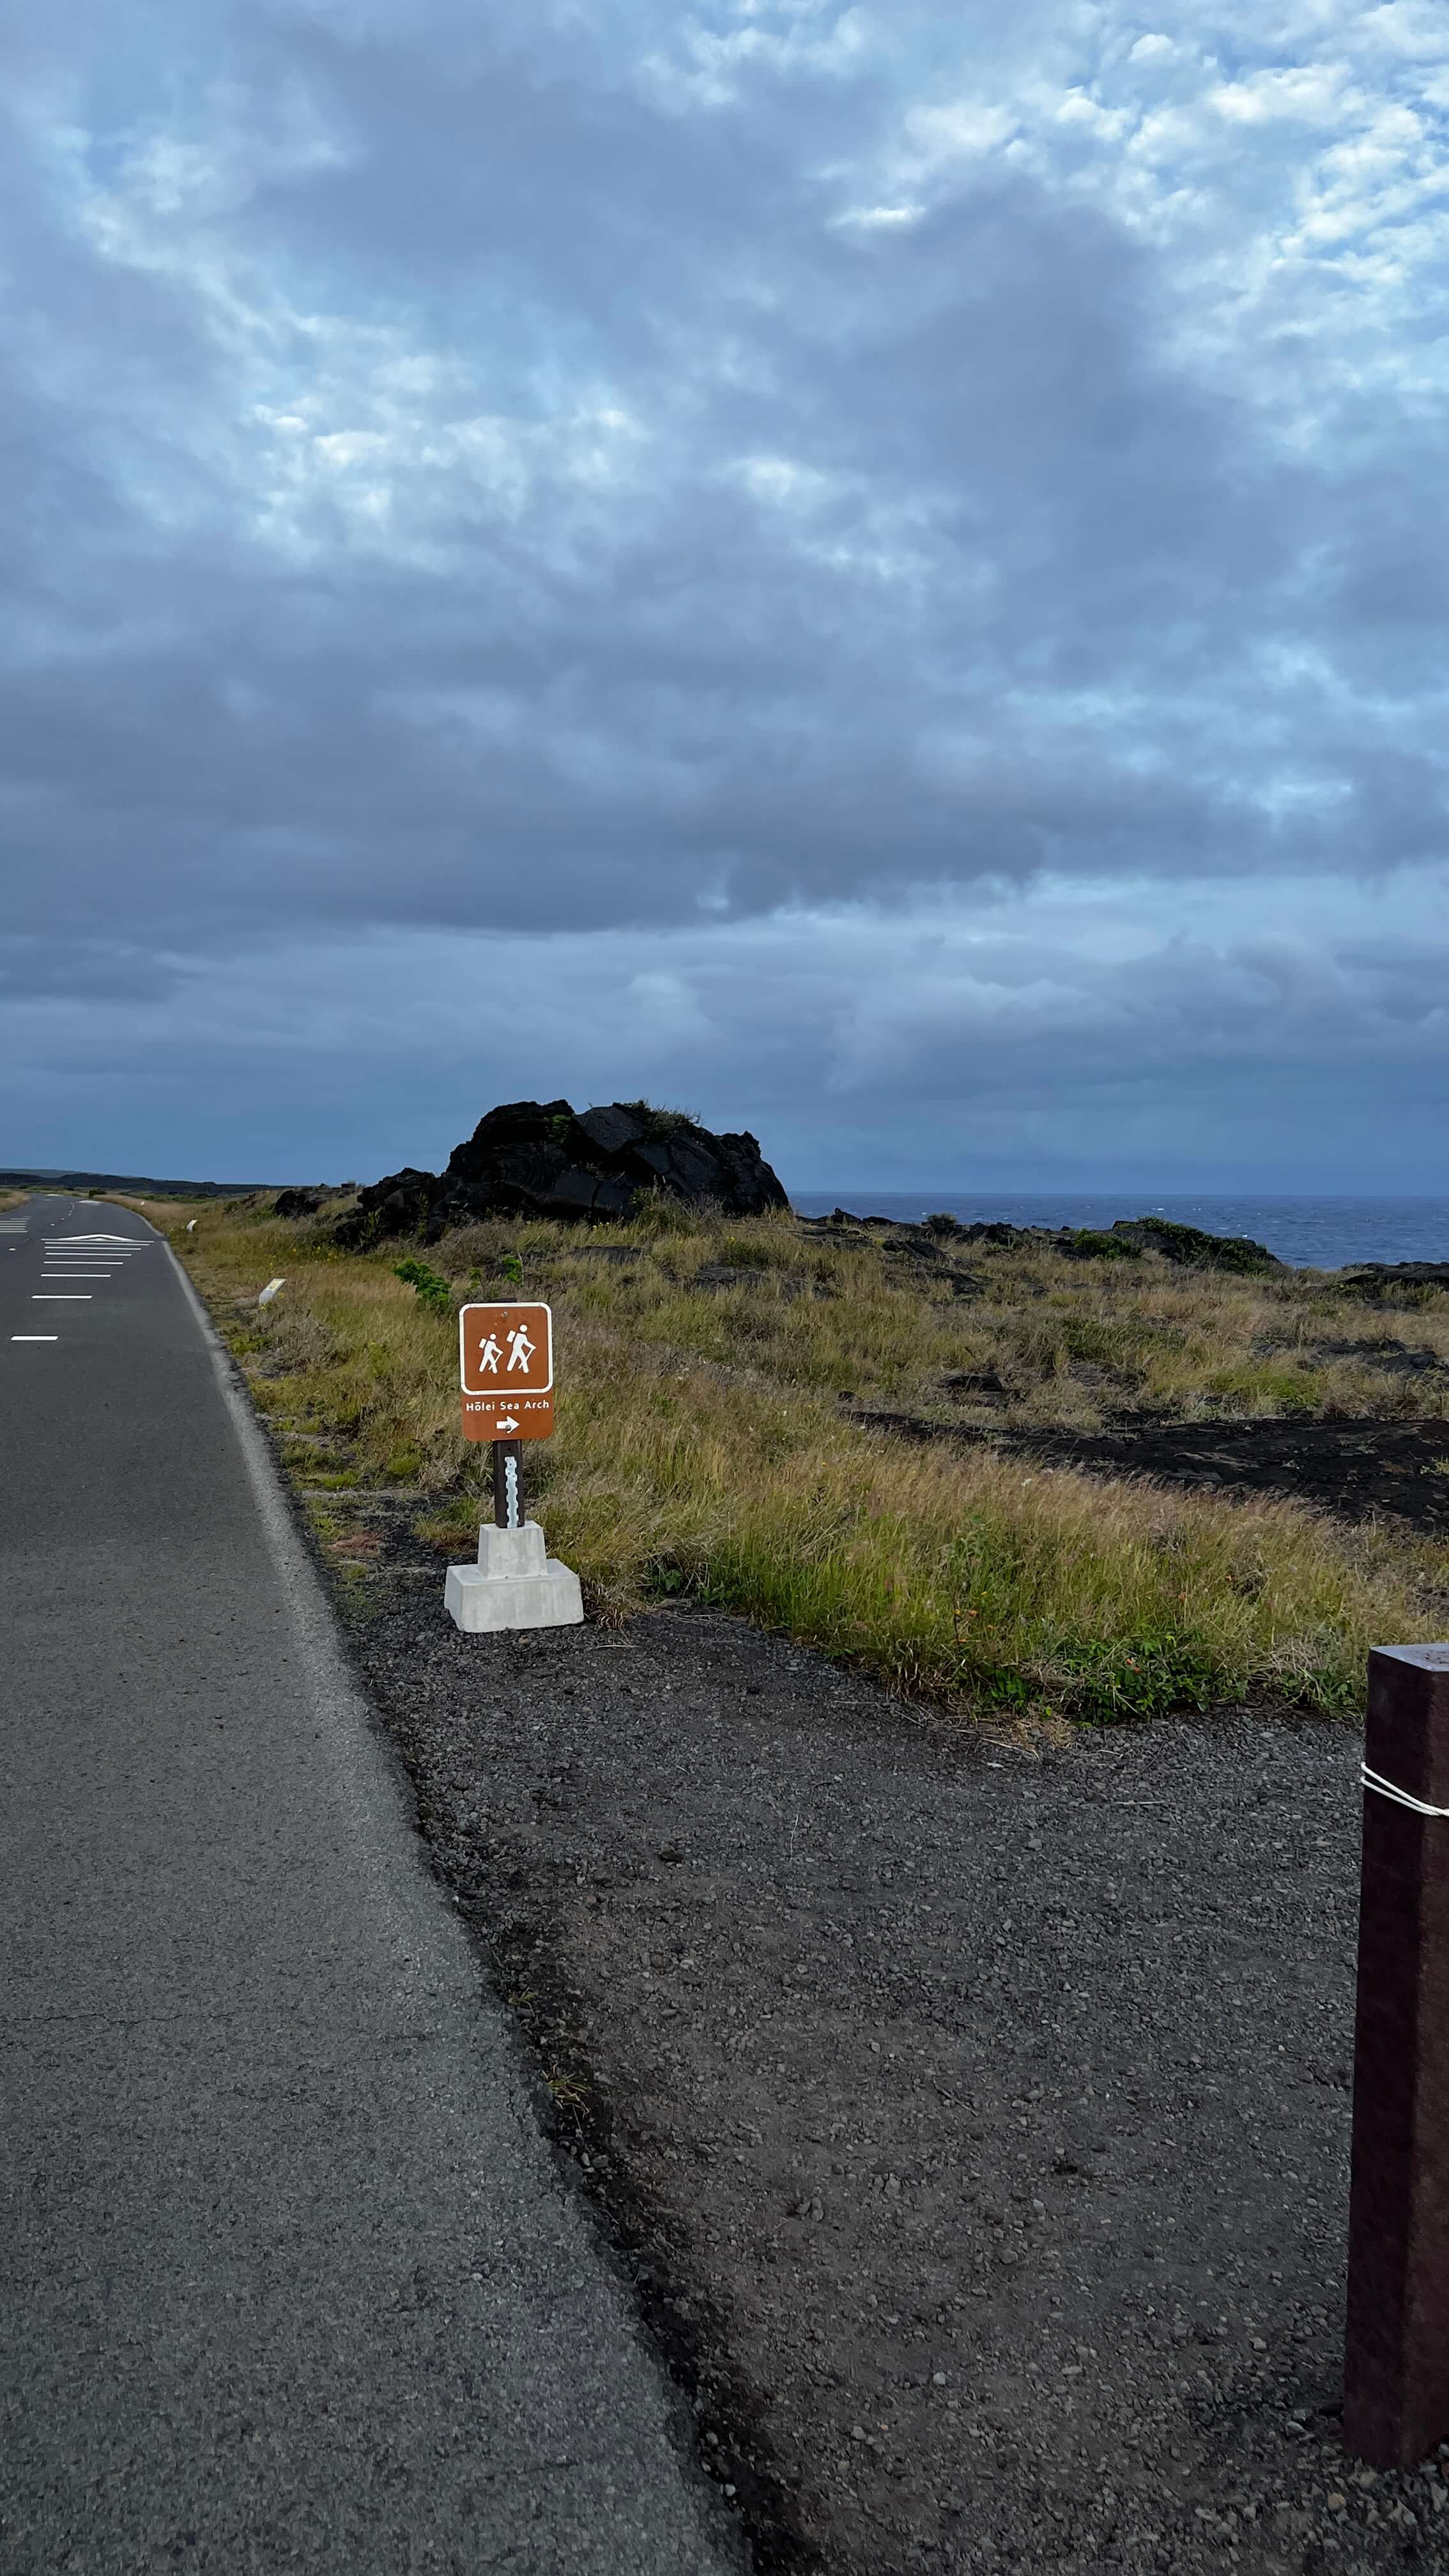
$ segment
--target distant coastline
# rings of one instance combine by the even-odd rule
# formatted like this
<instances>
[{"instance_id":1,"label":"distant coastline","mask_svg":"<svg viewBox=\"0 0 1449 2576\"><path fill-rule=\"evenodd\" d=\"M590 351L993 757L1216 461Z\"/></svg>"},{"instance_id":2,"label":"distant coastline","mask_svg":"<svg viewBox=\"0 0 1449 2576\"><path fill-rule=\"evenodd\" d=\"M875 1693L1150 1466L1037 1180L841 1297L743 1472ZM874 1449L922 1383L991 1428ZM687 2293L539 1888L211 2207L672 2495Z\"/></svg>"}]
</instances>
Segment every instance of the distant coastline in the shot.
<instances>
[{"instance_id":1,"label":"distant coastline","mask_svg":"<svg viewBox=\"0 0 1449 2576\"><path fill-rule=\"evenodd\" d=\"M950 1213L964 1222L1006 1222L1020 1226L1108 1228L1118 1219L1158 1213L1217 1234L1251 1237L1294 1267L1334 1270L1357 1262L1449 1259L1449 1198L1349 1195L1155 1194L1149 1191L1017 1193L929 1188L907 1191L846 1186L837 1190L791 1191L791 1205L803 1216L827 1215L839 1204L859 1216L879 1215L911 1223L932 1212ZM274 1181L200 1181L55 1168L0 1168L0 1188L45 1191L99 1191L157 1198L223 1199L269 1192L282 1185Z\"/></svg>"},{"instance_id":2,"label":"distant coastline","mask_svg":"<svg viewBox=\"0 0 1449 2576\"><path fill-rule=\"evenodd\" d=\"M277 1185L252 1182L224 1182L167 1180L146 1176L33 1168L0 1168L0 1188L56 1192L112 1191L153 1197L220 1198L245 1195Z\"/></svg>"},{"instance_id":3,"label":"distant coastline","mask_svg":"<svg viewBox=\"0 0 1449 2576\"><path fill-rule=\"evenodd\" d=\"M1251 1237L1293 1267L1337 1269L1356 1262L1449 1259L1449 1198L1270 1196L1215 1194L1172 1195L1147 1192L1015 1193L917 1190L910 1192L857 1190L791 1192L792 1203L802 1215L821 1216L841 1204L857 1215L881 1215L914 1223L930 1212L950 1213L965 1222L1006 1222L1021 1226L1108 1228L1116 1220L1158 1213L1216 1234Z\"/></svg>"}]
</instances>

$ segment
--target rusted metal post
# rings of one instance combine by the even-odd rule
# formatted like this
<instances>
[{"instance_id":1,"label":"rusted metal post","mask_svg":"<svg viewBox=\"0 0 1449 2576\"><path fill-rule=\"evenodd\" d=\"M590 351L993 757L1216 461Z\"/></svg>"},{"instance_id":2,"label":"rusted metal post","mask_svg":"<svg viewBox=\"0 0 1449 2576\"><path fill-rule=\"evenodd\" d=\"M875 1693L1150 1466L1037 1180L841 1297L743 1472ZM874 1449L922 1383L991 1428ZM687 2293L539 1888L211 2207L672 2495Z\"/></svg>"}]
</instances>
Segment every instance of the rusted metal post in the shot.
<instances>
[{"instance_id":1,"label":"rusted metal post","mask_svg":"<svg viewBox=\"0 0 1449 2576\"><path fill-rule=\"evenodd\" d=\"M525 1513L521 1462L523 1445L515 1439L493 1443L493 1492L495 1524L501 1528L518 1529L523 1527Z\"/></svg>"},{"instance_id":2,"label":"rusted metal post","mask_svg":"<svg viewBox=\"0 0 1449 2576\"><path fill-rule=\"evenodd\" d=\"M1449 1644L1375 1649L1369 1659L1355 2048L1343 2439L1349 2451L1378 2467L1412 2466L1449 2436Z\"/></svg>"}]
</instances>

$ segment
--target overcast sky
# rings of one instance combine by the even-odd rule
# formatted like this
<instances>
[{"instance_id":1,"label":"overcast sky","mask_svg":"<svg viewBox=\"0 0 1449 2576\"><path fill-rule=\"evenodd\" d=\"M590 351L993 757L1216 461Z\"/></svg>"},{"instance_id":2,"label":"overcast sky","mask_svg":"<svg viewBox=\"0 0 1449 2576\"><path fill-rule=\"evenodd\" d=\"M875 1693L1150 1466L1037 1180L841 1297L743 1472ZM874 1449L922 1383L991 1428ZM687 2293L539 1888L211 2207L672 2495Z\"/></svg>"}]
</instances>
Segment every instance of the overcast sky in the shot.
<instances>
[{"instance_id":1,"label":"overcast sky","mask_svg":"<svg viewBox=\"0 0 1449 2576\"><path fill-rule=\"evenodd\" d=\"M0 1160L296 1180L433 1164L500 1098L649 1096L758 1135L789 1187L1449 1189L1445 728L1448 11L1441 0L1177 0L1169 11L1067 0L542 0L491 9L466 0L76 0L11 22L0 174L3 238Z\"/></svg>"}]
</instances>

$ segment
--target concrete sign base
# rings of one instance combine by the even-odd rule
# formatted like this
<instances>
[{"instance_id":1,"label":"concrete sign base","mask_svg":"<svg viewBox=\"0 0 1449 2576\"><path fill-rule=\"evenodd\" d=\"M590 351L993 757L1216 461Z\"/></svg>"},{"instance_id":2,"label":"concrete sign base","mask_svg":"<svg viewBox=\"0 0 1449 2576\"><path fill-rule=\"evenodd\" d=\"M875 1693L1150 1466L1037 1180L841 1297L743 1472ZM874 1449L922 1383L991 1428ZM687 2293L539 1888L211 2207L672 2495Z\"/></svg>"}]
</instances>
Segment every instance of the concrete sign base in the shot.
<instances>
[{"instance_id":1,"label":"concrete sign base","mask_svg":"<svg viewBox=\"0 0 1449 2576\"><path fill-rule=\"evenodd\" d=\"M449 1566L445 1586L445 1606L459 1628L468 1632L497 1631L581 1623L583 1616L579 1579L567 1566L547 1556L542 1526L529 1520L518 1530L485 1525L479 1530L478 1563Z\"/></svg>"}]
</instances>

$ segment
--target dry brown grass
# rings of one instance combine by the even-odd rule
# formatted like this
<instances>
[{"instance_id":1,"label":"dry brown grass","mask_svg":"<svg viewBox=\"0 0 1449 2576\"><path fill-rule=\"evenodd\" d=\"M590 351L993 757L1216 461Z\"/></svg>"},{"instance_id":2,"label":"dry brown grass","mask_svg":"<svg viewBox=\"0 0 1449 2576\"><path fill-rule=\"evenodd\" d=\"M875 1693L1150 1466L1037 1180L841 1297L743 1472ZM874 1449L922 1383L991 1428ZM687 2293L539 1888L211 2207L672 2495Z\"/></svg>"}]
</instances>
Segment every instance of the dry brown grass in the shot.
<instances>
[{"instance_id":1,"label":"dry brown grass","mask_svg":"<svg viewBox=\"0 0 1449 2576\"><path fill-rule=\"evenodd\" d=\"M1011 1426L1100 1427L1104 1420L1142 1413L1182 1419L1349 1413L1384 1419L1428 1417L1442 1410L1449 1392L1449 1308L1437 1299L1417 1313L1382 1312L1343 1292L1324 1275L1304 1273L1261 1280L1179 1269L1150 1256L1141 1263L1069 1261L1050 1253L1009 1251L970 1258L984 1283L981 1298L965 1310L936 1307L942 1327L912 1389L926 1411L940 1415L948 1370L997 1377L1001 1392L993 1403L967 1390L963 1408L974 1419L996 1418ZM1432 1356L1433 1367L1412 1365L1418 1355Z\"/></svg>"},{"instance_id":2,"label":"dry brown grass","mask_svg":"<svg viewBox=\"0 0 1449 2576\"><path fill-rule=\"evenodd\" d=\"M844 1420L839 1399L960 1418L947 1375L993 1371L1004 1383L997 1419L1079 1421L1107 1378L1117 1401L1173 1411L1303 1409L1299 1389L1342 1390L1344 1361L1313 1358L1331 1332L1395 1350L1406 1319L1343 1313L1313 1280L1261 1283L1019 1253L969 1254L982 1294L956 1298L944 1265L915 1268L873 1244L803 1236L791 1219L711 1225L661 1210L644 1223L587 1236L549 1225L485 1225L454 1234L425 1256L459 1298L522 1286L555 1306L561 1376L556 1440L529 1458L532 1485L554 1549L579 1569L594 1611L617 1617L659 1592L686 1587L960 1707L1094 1716L1270 1692L1325 1709L1355 1705L1370 1643L1430 1636L1441 1624L1449 1560L1442 1549L1339 1527L1291 1502L1169 1495L1142 1485L1026 1468L985 1450L913 1449ZM416 1497L416 1527L441 1548L464 1549L481 1509L487 1456L461 1440L454 1327L393 1274L408 1246L344 1258L317 1227L283 1224L256 1211L151 1204L145 1211L185 1253L316 1511L381 1486ZM1354 1366L1377 1411L1405 1389L1370 1360ZM257 1312L256 1291L275 1272L288 1281L274 1308ZM1416 1340L1447 1329L1426 1313Z\"/></svg>"},{"instance_id":3,"label":"dry brown grass","mask_svg":"<svg viewBox=\"0 0 1449 2576\"><path fill-rule=\"evenodd\" d=\"M1175 1269L1165 1261L1069 1261L1050 1251L968 1248L931 1266L860 1234L843 1242L802 1232L787 1218L644 1236L644 1258L624 1272L595 1257L579 1263L577 1242L561 1228L477 1226L448 1236L429 1258L452 1278L493 1275L508 1251L545 1285L586 1272L573 1302L615 1316L627 1313L641 1339L730 1367L760 1365L773 1380L940 1420L1093 1429L1109 1418L1147 1413L1180 1419L1346 1413L1393 1419L1432 1417L1449 1399L1449 1304L1434 1297L1415 1313L1379 1311L1312 1272L1262 1280ZM742 1284L697 1291L698 1273L724 1267L748 1274ZM595 1249L640 1247L639 1232L620 1228L590 1239ZM980 1291L964 1298L953 1292L952 1271L972 1274ZM951 1385L962 1377L996 1382L974 1388Z\"/></svg>"}]
</instances>

